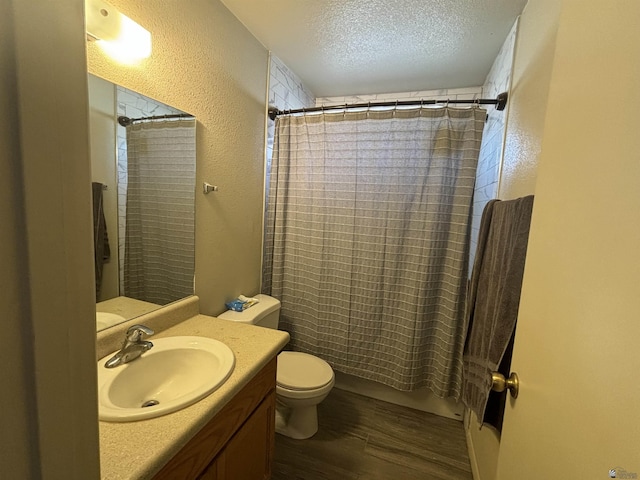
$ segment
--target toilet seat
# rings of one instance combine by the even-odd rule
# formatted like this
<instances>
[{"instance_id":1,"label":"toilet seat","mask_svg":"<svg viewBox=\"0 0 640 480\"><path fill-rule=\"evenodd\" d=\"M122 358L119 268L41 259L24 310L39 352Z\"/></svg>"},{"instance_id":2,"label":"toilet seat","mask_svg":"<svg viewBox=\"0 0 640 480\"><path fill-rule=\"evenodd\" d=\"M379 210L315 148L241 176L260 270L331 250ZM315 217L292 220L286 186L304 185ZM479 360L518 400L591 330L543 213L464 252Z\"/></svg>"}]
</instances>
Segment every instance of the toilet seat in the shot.
<instances>
[{"instance_id":1,"label":"toilet seat","mask_svg":"<svg viewBox=\"0 0 640 480\"><path fill-rule=\"evenodd\" d=\"M327 362L315 356L300 352L282 352L278 355L277 376L276 380L277 386L290 391L304 391L320 389L333 382L334 378L333 370Z\"/></svg>"}]
</instances>

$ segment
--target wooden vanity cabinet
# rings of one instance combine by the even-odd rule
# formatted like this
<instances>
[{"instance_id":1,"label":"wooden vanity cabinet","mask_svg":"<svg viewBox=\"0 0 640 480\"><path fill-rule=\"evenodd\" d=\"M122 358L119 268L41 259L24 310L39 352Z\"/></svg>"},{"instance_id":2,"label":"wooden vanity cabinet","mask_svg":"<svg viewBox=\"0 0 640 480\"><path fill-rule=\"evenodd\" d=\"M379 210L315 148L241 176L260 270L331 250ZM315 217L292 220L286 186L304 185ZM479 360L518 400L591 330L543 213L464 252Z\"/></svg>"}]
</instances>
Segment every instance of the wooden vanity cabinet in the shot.
<instances>
[{"instance_id":1,"label":"wooden vanity cabinet","mask_svg":"<svg viewBox=\"0 0 640 480\"><path fill-rule=\"evenodd\" d=\"M206 425L155 475L154 480L174 479L215 480L261 480L270 478L275 436L275 396L276 358L274 358Z\"/></svg>"}]
</instances>

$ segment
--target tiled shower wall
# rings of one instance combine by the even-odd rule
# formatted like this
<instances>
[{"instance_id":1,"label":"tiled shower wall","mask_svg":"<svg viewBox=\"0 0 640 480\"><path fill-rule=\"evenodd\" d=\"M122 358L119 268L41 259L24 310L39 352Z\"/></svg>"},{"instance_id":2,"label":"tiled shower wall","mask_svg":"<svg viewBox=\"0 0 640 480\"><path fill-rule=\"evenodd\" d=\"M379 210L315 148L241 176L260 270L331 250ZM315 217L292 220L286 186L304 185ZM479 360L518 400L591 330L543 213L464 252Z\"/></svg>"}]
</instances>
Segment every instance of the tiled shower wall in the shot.
<instances>
[{"instance_id":1,"label":"tiled shower wall","mask_svg":"<svg viewBox=\"0 0 640 480\"><path fill-rule=\"evenodd\" d=\"M307 88L299 77L292 71L278 58L271 54L270 59L269 94L268 106L277 108L281 110L315 107L315 95ZM275 121L268 119L267 124L266 169L266 180L265 193L268 195L271 162L273 151L273 146L275 131Z\"/></svg>"},{"instance_id":2,"label":"tiled shower wall","mask_svg":"<svg viewBox=\"0 0 640 480\"><path fill-rule=\"evenodd\" d=\"M269 107L275 107L281 110L304 108L315 106L316 99L314 94L307 88L299 77L285 65L282 61L271 53L270 60L269 99L268 103ZM275 131L275 122L269 119L268 121L266 154L267 158L267 176L270 167L273 150L273 143Z\"/></svg>"},{"instance_id":3,"label":"tiled shower wall","mask_svg":"<svg viewBox=\"0 0 640 480\"><path fill-rule=\"evenodd\" d=\"M315 105L316 98L314 94L307 88L299 77L292 71L279 59L275 56L271 54L270 63L269 102L269 106L274 106L281 110L311 107Z\"/></svg>"},{"instance_id":4,"label":"tiled shower wall","mask_svg":"<svg viewBox=\"0 0 640 480\"><path fill-rule=\"evenodd\" d=\"M127 166L126 128L118 124L116 133L117 139L117 164L118 198L118 250L120 271L119 276L120 295L124 295L124 265L126 222ZM117 116L126 116L130 118L139 118L157 115L178 114L183 112L121 86L116 87Z\"/></svg>"},{"instance_id":5,"label":"tiled shower wall","mask_svg":"<svg viewBox=\"0 0 640 480\"><path fill-rule=\"evenodd\" d=\"M316 106L340 105L354 103L363 103L379 101L388 101L433 100L473 100L481 97L482 91L482 87L477 87L430 90L410 92L346 96L330 97L322 97L316 99Z\"/></svg>"}]
</instances>

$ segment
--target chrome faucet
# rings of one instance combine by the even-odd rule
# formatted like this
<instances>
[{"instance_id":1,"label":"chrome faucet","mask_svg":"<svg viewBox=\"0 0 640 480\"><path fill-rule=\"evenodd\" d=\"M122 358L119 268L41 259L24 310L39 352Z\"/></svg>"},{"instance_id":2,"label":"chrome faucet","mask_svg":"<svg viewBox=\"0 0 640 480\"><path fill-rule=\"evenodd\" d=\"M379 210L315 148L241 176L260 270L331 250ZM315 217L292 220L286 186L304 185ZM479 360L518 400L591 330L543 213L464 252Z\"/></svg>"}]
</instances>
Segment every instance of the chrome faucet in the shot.
<instances>
[{"instance_id":1,"label":"chrome faucet","mask_svg":"<svg viewBox=\"0 0 640 480\"><path fill-rule=\"evenodd\" d=\"M114 356L107 360L104 366L107 368L113 368L134 360L153 347L152 342L142 340L144 336L149 336L154 334L153 330L143 325L137 324L132 326L127 330L123 344L120 350Z\"/></svg>"}]
</instances>

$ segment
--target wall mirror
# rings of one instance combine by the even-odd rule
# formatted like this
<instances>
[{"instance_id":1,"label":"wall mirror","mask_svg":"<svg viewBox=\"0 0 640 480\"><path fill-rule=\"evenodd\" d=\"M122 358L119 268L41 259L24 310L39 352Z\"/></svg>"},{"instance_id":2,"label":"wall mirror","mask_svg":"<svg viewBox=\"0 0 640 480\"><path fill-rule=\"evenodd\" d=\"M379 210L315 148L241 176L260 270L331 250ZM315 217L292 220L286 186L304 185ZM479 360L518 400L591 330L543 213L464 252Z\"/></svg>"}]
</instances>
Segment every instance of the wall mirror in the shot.
<instances>
[{"instance_id":1,"label":"wall mirror","mask_svg":"<svg viewBox=\"0 0 640 480\"><path fill-rule=\"evenodd\" d=\"M195 142L195 118L177 109L89 74L89 94L94 236L94 247L96 258L96 329L100 330L149 312L162 306L193 294L194 261L196 147Z\"/></svg>"}]
</instances>

